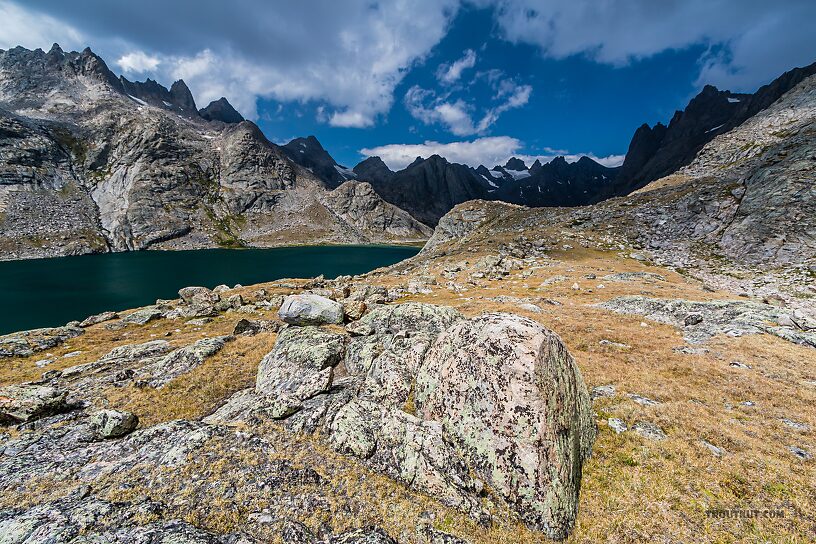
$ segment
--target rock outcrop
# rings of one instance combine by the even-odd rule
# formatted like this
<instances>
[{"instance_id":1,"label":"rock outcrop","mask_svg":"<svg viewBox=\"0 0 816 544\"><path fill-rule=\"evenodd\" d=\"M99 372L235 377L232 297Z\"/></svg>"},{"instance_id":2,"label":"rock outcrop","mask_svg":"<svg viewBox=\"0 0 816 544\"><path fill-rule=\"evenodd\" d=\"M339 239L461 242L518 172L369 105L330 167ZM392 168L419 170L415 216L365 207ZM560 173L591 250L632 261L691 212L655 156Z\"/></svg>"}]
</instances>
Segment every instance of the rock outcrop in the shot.
<instances>
[{"instance_id":1,"label":"rock outcrop","mask_svg":"<svg viewBox=\"0 0 816 544\"><path fill-rule=\"evenodd\" d=\"M260 364L255 389L240 392L207 420L213 423L278 419L290 430L323 434L337 451L357 457L373 468L479 518L488 515L480 504L481 491L488 485L500 503L516 512L528 525L554 538L565 538L575 520L582 462L589 456L595 433L588 393L576 366L560 339L536 323L512 314L489 314L468 320L451 308L413 303L377 307L348 328L351 337L313 327L290 327L280 332L275 347Z\"/></svg>"},{"instance_id":2,"label":"rock outcrop","mask_svg":"<svg viewBox=\"0 0 816 544\"><path fill-rule=\"evenodd\" d=\"M558 337L532 320L511 314L486 314L473 319L460 322L445 330L433 344L421 364L416 377L415 403L421 418L439 422L467 461L472 471L517 511L525 522L556 539L566 538L577 514L582 463L590 454L595 435L595 428L589 396L574 360Z\"/></svg>"}]
</instances>

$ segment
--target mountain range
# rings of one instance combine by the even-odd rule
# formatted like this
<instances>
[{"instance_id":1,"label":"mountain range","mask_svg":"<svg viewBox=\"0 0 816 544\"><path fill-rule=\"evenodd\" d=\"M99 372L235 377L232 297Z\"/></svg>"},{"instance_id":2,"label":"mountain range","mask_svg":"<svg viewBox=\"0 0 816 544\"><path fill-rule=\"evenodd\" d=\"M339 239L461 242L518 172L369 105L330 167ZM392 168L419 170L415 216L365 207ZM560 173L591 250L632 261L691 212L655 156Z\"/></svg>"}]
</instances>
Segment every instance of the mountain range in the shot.
<instances>
[{"instance_id":1,"label":"mountain range","mask_svg":"<svg viewBox=\"0 0 816 544\"><path fill-rule=\"evenodd\" d=\"M136 83L114 74L92 50L65 52L56 44L47 52L19 47L0 52L0 246L3 259L25 258L112 251L244 246L261 247L298 243L354 243L419 241L427 239L441 218L456 205L469 200L497 200L534 207L587 205L627 194L690 163L708 142L746 122L816 71L816 64L789 72L752 94L735 94L708 86L666 125L642 126L633 135L623 166L610 169L585 156L571 163L561 157L528 166L516 157L501 165L472 167L447 161L443 156L419 157L405 169L393 172L379 157L370 157L351 168L337 163L314 136L297 138L282 146L271 143L254 123L244 120L224 96L199 110L188 86L180 79L167 88L152 79Z\"/></svg>"}]
</instances>

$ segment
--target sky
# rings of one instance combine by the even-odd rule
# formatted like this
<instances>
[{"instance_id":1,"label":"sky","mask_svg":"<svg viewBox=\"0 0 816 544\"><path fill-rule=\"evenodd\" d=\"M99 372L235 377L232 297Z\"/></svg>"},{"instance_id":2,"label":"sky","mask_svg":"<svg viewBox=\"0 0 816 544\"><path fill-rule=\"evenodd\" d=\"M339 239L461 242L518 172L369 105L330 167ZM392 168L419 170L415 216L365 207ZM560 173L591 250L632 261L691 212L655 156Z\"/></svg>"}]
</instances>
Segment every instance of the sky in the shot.
<instances>
[{"instance_id":1,"label":"sky","mask_svg":"<svg viewBox=\"0 0 816 544\"><path fill-rule=\"evenodd\" d=\"M0 0L0 47L48 48L56 41L67 51L92 47L115 72L133 80L152 78L167 86L177 79L185 79L200 108L223 95L247 118L257 123L272 142L283 143L299 136L315 135L338 162L350 167L368 156L378 155L394 170L434 153L471 166L502 164L513 155L529 163L563 155L572 161L585 154L611 166L621 163L634 130L643 123L665 122L707 83L737 92L752 92L787 70L816 61L816 0L489 0L301 0L297 2L145 0L124 3L105 0Z\"/></svg>"}]
</instances>

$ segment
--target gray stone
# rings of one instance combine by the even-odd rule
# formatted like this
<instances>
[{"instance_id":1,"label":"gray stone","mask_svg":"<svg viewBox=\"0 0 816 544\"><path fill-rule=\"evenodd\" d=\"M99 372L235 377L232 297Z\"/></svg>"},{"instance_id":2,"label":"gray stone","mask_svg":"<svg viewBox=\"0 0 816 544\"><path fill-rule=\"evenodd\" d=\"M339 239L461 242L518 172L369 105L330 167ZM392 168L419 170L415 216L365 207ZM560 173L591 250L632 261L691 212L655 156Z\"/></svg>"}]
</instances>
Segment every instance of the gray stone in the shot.
<instances>
[{"instance_id":1,"label":"gray stone","mask_svg":"<svg viewBox=\"0 0 816 544\"><path fill-rule=\"evenodd\" d=\"M796 457L801 460L809 460L813 457L809 452L797 446L788 446L787 449L791 453Z\"/></svg>"},{"instance_id":2,"label":"gray stone","mask_svg":"<svg viewBox=\"0 0 816 544\"><path fill-rule=\"evenodd\" d=\"M155 361L143 366L138 373L142 380L152 387L161 388L170 381L189 372L203 363L206 358L212 356L223 348L226 342L233 338L229 336L219 336L221 337L205 338L192 344L173 351Z\"/></svg>"},{"instance_id":3,"label":"gray stone","mask_svg":"<svg viewBox=\"0 0 816 544\"><path fill-rule=\"evenodd\" d=\"M235 323L233 330L233 334L236 335L242 334L251 336L263 332L278 332L283 324L279 321L267 320L254 320L244 318Z\"/></svg>"},{"instance_id":4,"label":"gray stone","mask_svg":"<svg viewBox=\"0 0 816 544\"><path fill-rule=\"evenodd\" d=\"M326 390L331 386L333 377L333 367L342 361L345 350L346 338L342 335L328 332L316 327L288 327L279 333L273 350L263 358L259 366L256 382L256 392L263 395L272 396L286 394L300 400L304 400Z\"/></svg>"},{"instance_id":5,"label":"gray stone","mask_svg":"<svg viewBox=\"0 0 816 544\"><path fill-rule=\"evenodd\" d=\"M700 443L711 452L711 454L718 458L723 456L726 451L705 440L700 439Z\"/></svg>"},{"instance_id":6,"label":"gray stone","mask_svg":"<svg viewBox=\"0 0 816 544\"><path fill-rule=\"evenodd\" d=\"M665 432L658 426L652 423L643 421L638 421L632 426L632 430L644 438L655 441L660 441L666 438Z\"/></svg>"},{"instance_id":7,"label":"gray stone","mask_svg":"<svg viewBox=\"0 0 816 544\"><path fill-rule=\"evenodd\" d=\"M301 326L308 325L339 324L343 322L344 312L341 304L328 298L317 295L303 294L287 296L280 308L278 314L281 320L287 323Z\"/></svg>"},{"instance_id":8,"label":"gray stone","mask_svg":"<svg viewBox=\"0 0 816 544\"><path fill-rule=\"evenodd\" d=\"M625 395L629 398L638 404L645 406L654 406L660 404L659 402L653 399L643 396L636 394L630 394Z\"/></svg>"},{"instance_id":9,"label":"gray stone","mask_svg":"<svg viewBox=\"0 0 816 544\"><path fill-rule=\"evenodd\" d=\"M790 428L794 429L798 431L805 431L809 430L809 426L803 423L798 422L787 418L782 418L780 421L786 426Z\"/></svg>"},{"instance_id":10,"label":"gray stone","mask_svg":"<svg viewBox=\"0 0 816 544\"><path fill-rule=\"evenodd\" d=\"M143 325L160 318L163 316L163 311L155 307L147 307L133 312L125 316L121 321L125 324Z\"/></svg>"},{"instance_id":11,"label":"gray stone","mask_svg":"<svg viewBox=\"0 0 816 544\"><path fill-rule=\"evenodd\" d=\"M607 425L617 434L623 433L628 430L628 427L624 421L620 419L616 418L608 418Z\"/></svg>"},{"instance_id":12,"label":"gray stone","mask_svg":"<svg viewBox=\"0 0 816 544\"><path fill-rule=\"evenodd\" d=\"M592 400L599 398L607 397L611 397L615 395L615 389L614 385L609 384L607 385L597 386L592 389L590 395Z\"/></svg>"},{"instance_id":13,"label":"gray stone","mask_svg":"<svg viewBox=\"0 0 816 544\"><path fill-rule=\"evenodd\" d=\"M11 385L0 388L0 425L7 425L27 422L64 411L69 408L66 403L67 393L51 386L31 384L21 384L17 385Z\"/></svg>"},{"instance_id":14,"label":"gray stone","mask_svg":"<svg viewBox=\"0 0 816 544\"><path fill-rule=\"evenodd\" d=\"M220 295L204 287L196 286L182 288L178 292L179 296L185 303L192 304L214 304L220 300Z\"/></svg>"},{"instance_id":15,"label":"gray stone","mask_svg":"<svg viewBox=\"0 0 816 544\"><path fill-rule=\"evenodd\" d=\"M374 309L368 313L358 322L360 327L368 325L374 333L381 334L385 333L394 334L404 331L409 334L416 332L421 332L435 336L463 317L458 311L450 307L427 304L409 302L402 304L383 306Z\"/></svg>"},{"instance_id":16,"label":"gray stone","mask_svg":"<svg viewBox=\"0 0 816 544\"><path fill-rule=\"evenodd\" d=\"M130 433L136 429L138 425L138 417L132 413L127 411L111 410L101 410L91 415L90 422L95 434L98 439L118 438Z\"/></svg>"},{"instance_id":17,"label":"gray stone","mask_svg":"<svg viewBox=\"0 0 816 544\"><path fill-rule=\"evenodd\" d=\"M111 311L103 312L102 313L90 316L81 321L79 325L81 327L87 327L107 321L119 318L119 314Z\"/></svg>"}]
</instances>

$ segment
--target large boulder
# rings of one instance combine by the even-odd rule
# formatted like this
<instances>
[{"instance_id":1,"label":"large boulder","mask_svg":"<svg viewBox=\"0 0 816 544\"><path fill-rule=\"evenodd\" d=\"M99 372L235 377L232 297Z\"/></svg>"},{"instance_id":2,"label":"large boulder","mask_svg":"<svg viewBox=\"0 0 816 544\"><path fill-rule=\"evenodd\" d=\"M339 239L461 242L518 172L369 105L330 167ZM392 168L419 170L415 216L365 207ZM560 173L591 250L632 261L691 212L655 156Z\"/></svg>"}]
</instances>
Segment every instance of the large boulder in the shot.
<instances>
[{"instance_id":1,"label":"large boulder","mask_svg":"<svg viewBox=\"0 0 816 544\"><path fill-rule=\"evenodd\" d=\"M342 304L322 296L313 294L288 295L279 309L279 318L287 323L297 325L310 325L339 324L343 322L344 313Z\"/></svg>"},{"instance_id":2,"label":"large boulder","mask_svg":"<svg viewBox=\"0 0 816 544\"><path fill-rule=\"evenodd\" d=\"M53 387L33 384L18 384L0 388L0 424L6 425L26 422L64 411L67 407L66 401L67 393Z\"/></svg>"},{"instance_id":3,"label":"large boulder","mask_svg":"<svg viewBox=\"0 0 816 544\"><path fill-rule=\"evenodd\" d=\"M327 332L317 327L288 327L278 334L273 350L261 360L256 379L256 393L264 395L273 396L288 395L297 399L304 400L329 389L333 379L333 367L342 361L345 350L346 339L344 335Z\"/></svg>"},{"instance_id":4,"label":"large boulder","mask_svg":"<svg viewBox=\"0 0 816 544\"><path fill-rule=\"evenodd\" d=\"M420 417L441 423L447 436L454 442L476 475L483 480L530 526L556 539L565 538L573 526L577 512L582 463L589 456L596 433L589 394L574 360L558 336L532 320L512 314L492 313L456 323L442 333L427 353L416 377L415 402Z\"/></svg>"}]
</instances>

